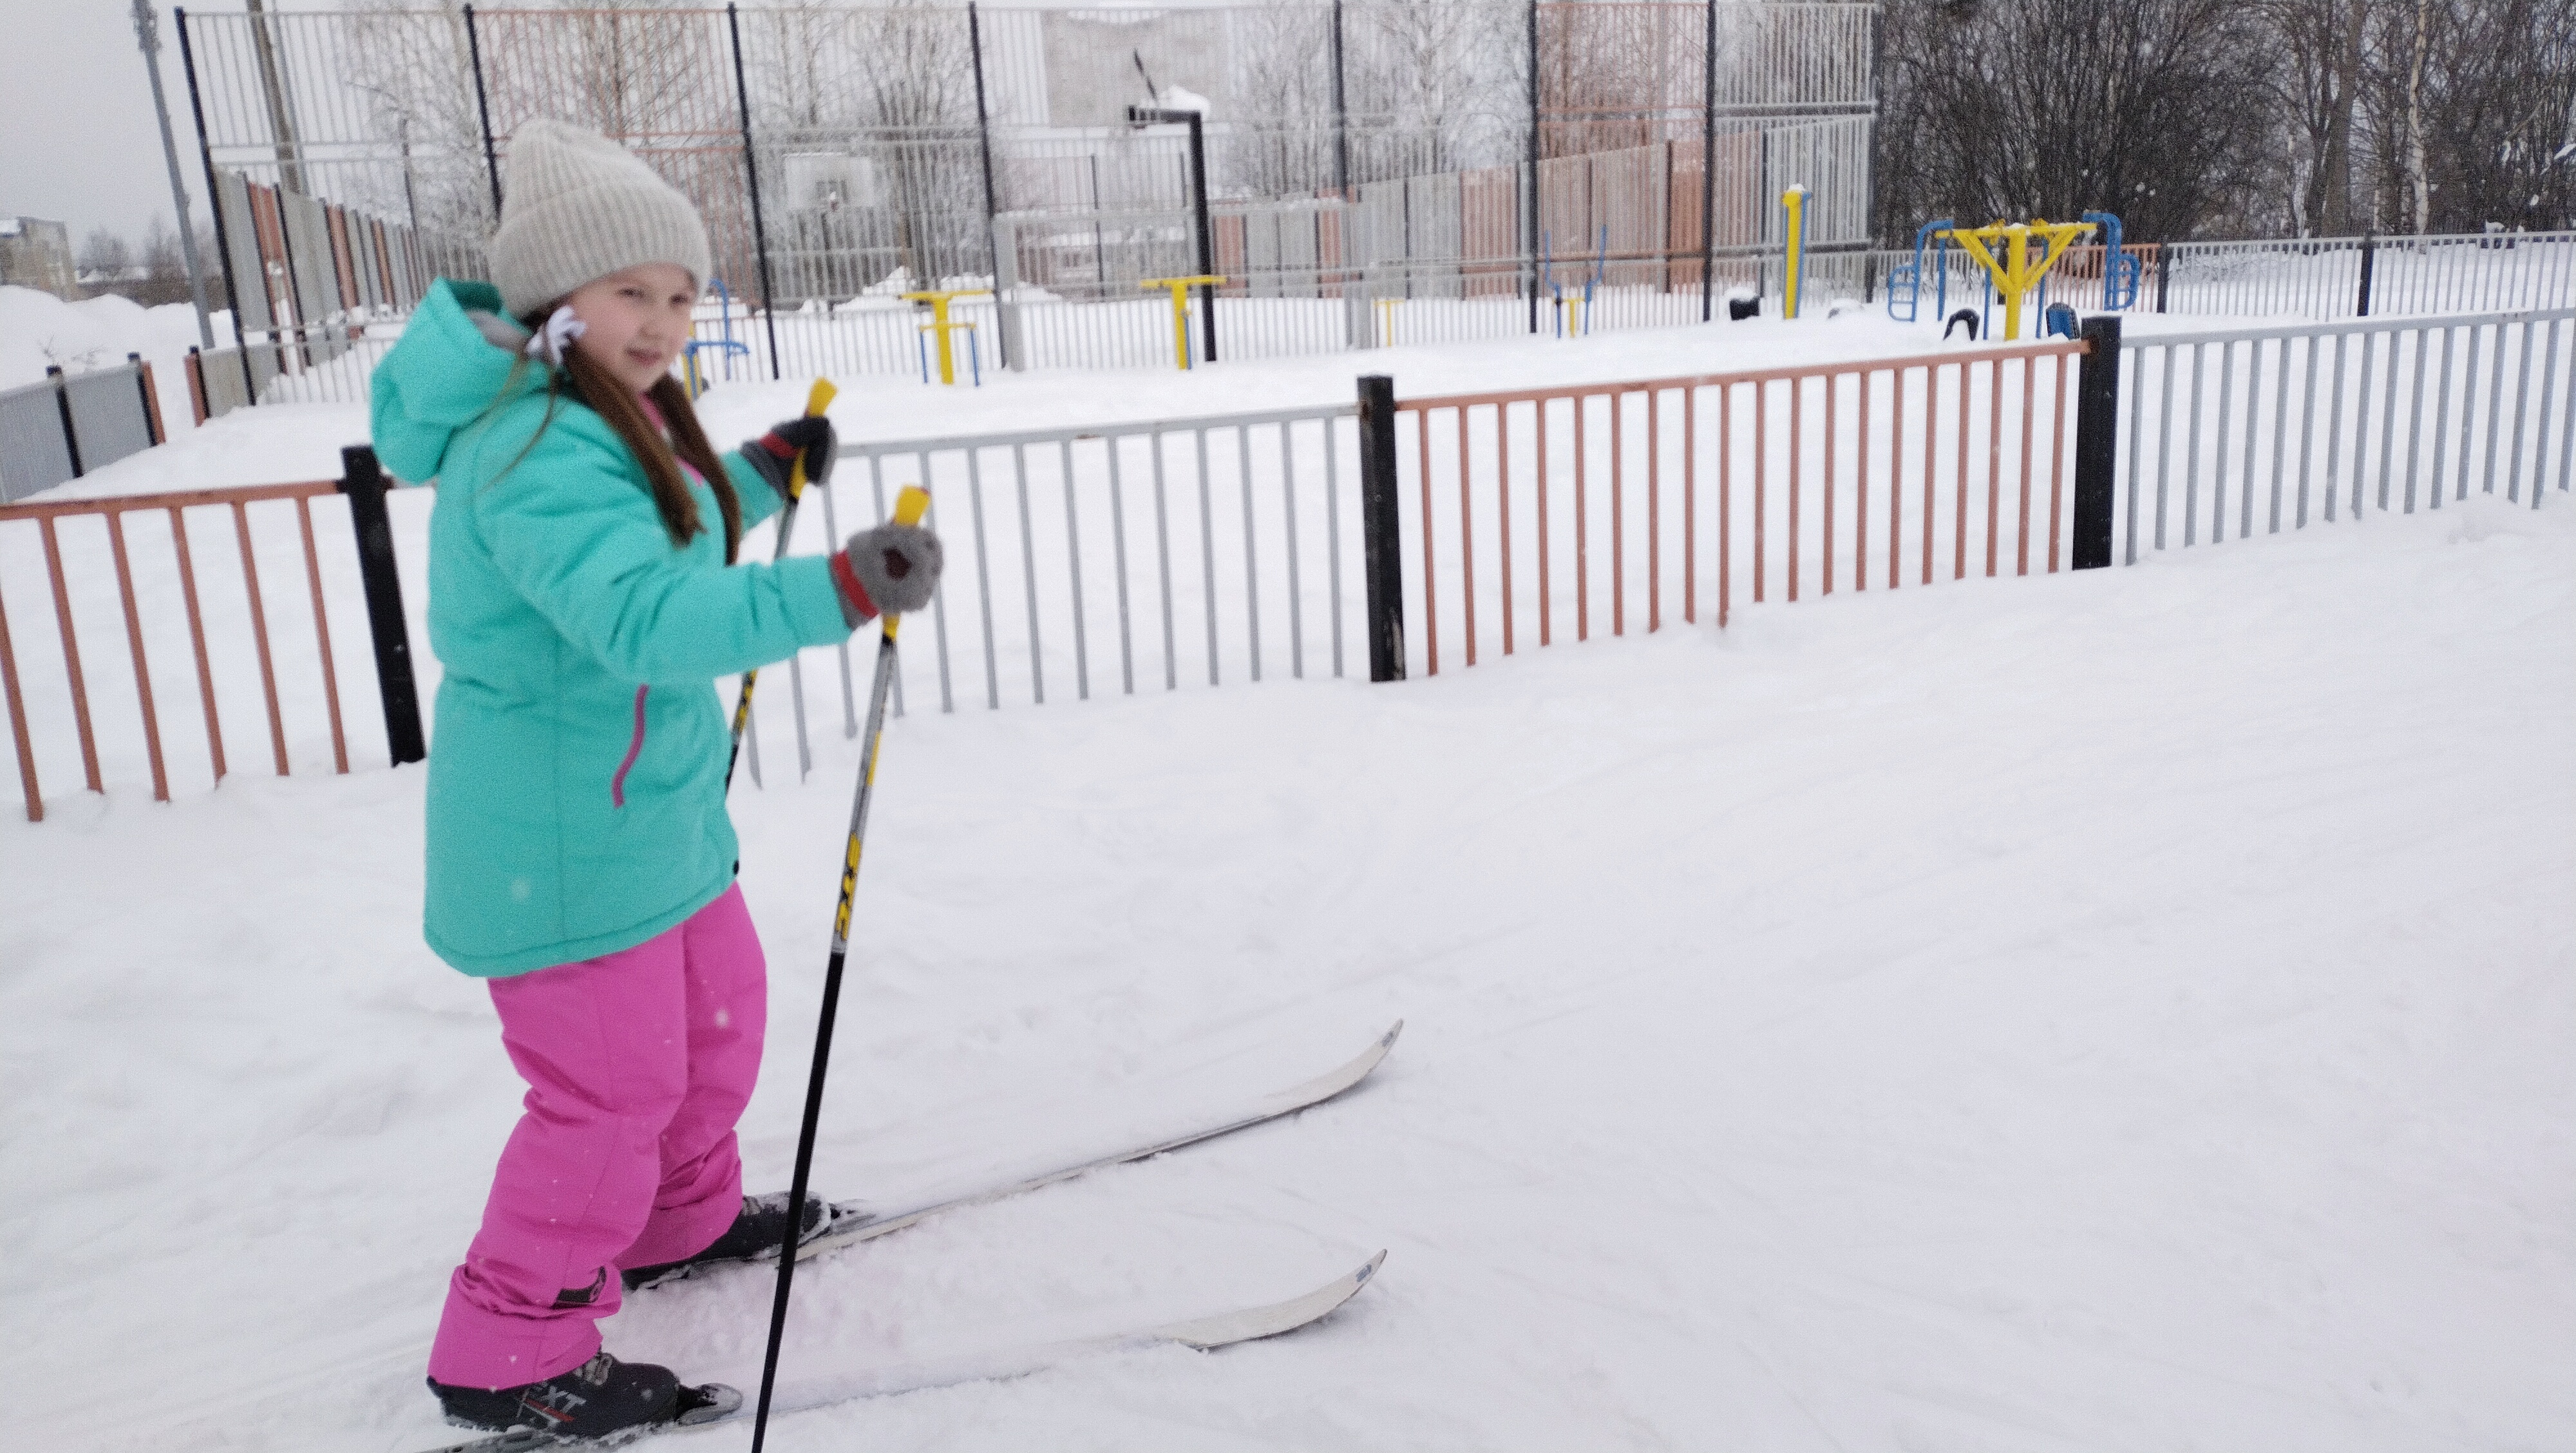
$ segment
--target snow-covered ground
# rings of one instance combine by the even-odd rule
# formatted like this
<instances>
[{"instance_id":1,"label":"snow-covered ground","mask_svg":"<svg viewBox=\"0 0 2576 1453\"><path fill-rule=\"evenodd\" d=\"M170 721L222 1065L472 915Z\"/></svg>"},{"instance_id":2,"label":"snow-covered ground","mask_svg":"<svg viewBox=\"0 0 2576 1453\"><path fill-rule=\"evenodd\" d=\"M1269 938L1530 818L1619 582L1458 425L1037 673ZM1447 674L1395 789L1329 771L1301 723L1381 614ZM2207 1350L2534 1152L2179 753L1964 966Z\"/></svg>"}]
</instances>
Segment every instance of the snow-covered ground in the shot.
<instances>
[{"instance_id":1,"label":"snow-covered ground","mask_svg":"<svg viewBox=\"0 0 2576 1453\"><path fill-rule=\"evenodd\" d=\"M1381 1280L1299 1337L1212 1355L1150 1351L784 1419L774 1448L984 1448L2545 1449L2576 1438L2576 888L2576 511L2475 500L2437 516L2385 517L2089 574L1738 609L1733 628L1561 646L1397 686L1287 681L899 722L886 747L817 1175L829 1193L892 1198L1174 1119L1204 1097L1309 1073L1404 1017L1396 1055L1360 1092L1282 1126L937 1221L814 1264L799 1279L790 1376L1298 1291L1387 1247ZM218 792L177 765L178 802L156 807L128 770L103 799L58 776L46 824L0 813L0 1165L0 1328L22 1386L46 1390L9 1439L31 1449L415 1450L445 1437L419 1381L446 1274L470 1233L518 1096L483 995L419 944L419 771L383 769L358 619L336 615L356 773L270 778L255 736ZM1408 350L1162 376L1026 375L954 392L867 383L835 409L845 435L877 437L1344 400L1358 368L1392 371L1404 393L1529 382L1532 346ZM736 793L745 885L772 958L773 1052L743 1131L754 1184L785 1183L823 962L854 753L825 730L810 781ZM249 410L77 486L139 489L333 474L355 410ZM1549 379L1620 378L1894 350L1894 329L1858 317L1795 332L1768 325L1601 337L1544 348ZM644 1295L607 1328L611 1350L745 1385L756 1381L769 1281L738 1273ZM710 433L738 438L800 400L794 383L711 394ZM30 561L0 557L25 663L50 645L17 612ZM183 741L186 657L168 656L164 733ZM92 666L94 691L121 669L112 593ZM408 557L423 500L397 504Z\"/></svg>"},{"instance_id":2,"label":"snow-covered ground","mask_svg":"<svg viewBox=\"0 0 2576 1453\"><path fill-rule=\"evenodd\" d=\"M803 1281L793 1364L952 1343L1101 1300L1170 1310L1197 1294L1282 1290L1390 1246L1382 1283L1305 1337L1216 1357L1146 1354L787 1421L777 1446L2112 1448L2547 1448L2576 1426L2571 1248L2570 709L2576 698L2566 513L2468 512L2014 589L1754 612L1733 632L1574 648L1399 689L1309 684L905 725L889 748L821 1167L834 1191L887 1193L1010 1159L1175 1075L1262 1081L1399 1014L1412 1026L1378 1083L1293 1125L925 1227L822 1264ZM480 994L418 945L418 772L246 778L176 809L78 798L42 828L10 823L5 1035L13 1196L5 1315L22 1378L60 1394L18 1427L23 1447L407 1448L438 1436L416 1379L445 1273L517 1100ZM748 885L775 962L779 1046L746 1130L758 1181L784 1178L851 762L834 740L809 786L741 797ZM765 1282L747 1275L668 1292L611 1325L612 1347L740 1381L755 1374Z\"/></svg>"},{"instance_id":3,"label":"snow-covered ground","mask_svg":"<svg viewBox=\"0 0 2576 1453\"><path fill-rule=\"evenodd\" d=\"M187 351L200 342L193 306L176 303L148 308L111 294L70 303L37 289L0 285L0 390L44 381L46 366L59 366L74 374L124 363L129 353L139 353L154 366L163 397L164 414L171 432L178 433L191 424L184 364ZM214 321L218 343L230 343L229 314L219 312Z\"/></svg>"}]
</instances>

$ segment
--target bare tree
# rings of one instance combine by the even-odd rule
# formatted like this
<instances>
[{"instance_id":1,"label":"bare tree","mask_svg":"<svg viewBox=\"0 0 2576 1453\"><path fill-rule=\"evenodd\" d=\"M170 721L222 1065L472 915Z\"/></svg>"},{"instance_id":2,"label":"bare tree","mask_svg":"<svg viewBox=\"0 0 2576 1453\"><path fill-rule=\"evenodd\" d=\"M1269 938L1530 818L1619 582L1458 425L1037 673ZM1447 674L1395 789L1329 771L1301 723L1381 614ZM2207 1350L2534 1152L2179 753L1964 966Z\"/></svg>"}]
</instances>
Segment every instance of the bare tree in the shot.
<instances>
[{"instance_id":1,"label":"bare tree","mask_svg":"<svg viewBox=\"0 0 2576 1453\"><path fill-rule=\"evenodd\" d=\"M1236 190L1260 197L1292 196L1329 190L1335 181L1331 14L1322 8L1273 7L1240 12L1235 20L1232 95L1237 112L1224 138L1224 177Z\"/></svg>"},{"instance_id":2,"label":"bare tree","mask_svg":"<svg viewBox=\"0 0 2576 1453\"><path fill-rule=\"evenodd\" d=\"M2068 220L2089 209L2117 213L2135 236L2173 240L2246 225L2269 146L2273 108L2269 54L2256 12L2226 0L1890 0L1885 27L1877 177L1880 223L1892 240L1909 240L1916 222L1947 214L1964 221L2029 215Z\"/></svg>"},{"instance_id":3,"label":"bare tree","mask_svg":"<svg viewBox=\"0 0 2576 1453\"><path fill-rule=\"evenodd\" d=\"M2352 232L2355 135L2369 0L2268 0L2262 19L2278 50L2273 92L2293 144L2290 162L2295 230L2304 235L2346 235Z\"/></svg>"},{"instance_id":4,"label":"bare tree","mask_svg":"<svg viewBox=\"0 0 2576 1453\"><path fill-rule=\"evenodd\" d=\"M112 291L125 281L124 274L133 264L133 248L123 236L108 228L98 227L86 234L75 255L75 268L78 273L99 275L102 291Z\"/></svg>"},{"instance_id":5,"label":"bare tree","mask_svg":"<svg viewBox=\"0 0 2576 1453\"><path fill-rule=\"evenodd\" d=\"M141 275L136 281L131 296L148 306L191 302L193 295L180 235L166 217L156 212L147 227L138 258ZM203 219L191 219L201 257L213 257L212 236Z\"/></svg>"},{"instance_id":6,"label":"bare tree","mask_svg":"<svg viewBox=\"0 0 2576 1453\"><path fill-rule=\"evenodd\" d=\"M1444 0L1379 0L1345 8L1347 86L1354 126L1354 182L1447 172L1513 161L1525 124L1526 48L1520 37L1526 11L1516 6L1448 3Z\"/></svg>"},{"instance_id":7,"label":"bare tree","mask_svg":"<svg viewBox=\"0 0 2576 1453\"><path fill-rule=\"evenodd\" d=\"M2576 73L2576 0L2381 0L2371 13L2358 92L2372 225L2409 232L2565 228L2576 220Z\"/></svg>"}]
</instances>

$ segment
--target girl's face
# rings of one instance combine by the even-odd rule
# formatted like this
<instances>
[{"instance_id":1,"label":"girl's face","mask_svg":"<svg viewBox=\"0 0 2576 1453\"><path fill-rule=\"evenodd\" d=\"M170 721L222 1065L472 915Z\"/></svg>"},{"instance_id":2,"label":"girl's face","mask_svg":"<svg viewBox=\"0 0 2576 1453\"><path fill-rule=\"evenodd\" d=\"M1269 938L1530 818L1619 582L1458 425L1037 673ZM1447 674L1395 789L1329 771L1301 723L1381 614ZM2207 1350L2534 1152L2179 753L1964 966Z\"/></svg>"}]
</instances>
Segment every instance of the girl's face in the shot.
<instances>
[{"instance_id":1,"label":"girl's face","mask_svg":"<svg viewBox=\"0 0 2576 1453\"><path fill-rule=\"evenodd\" d=\"M579 288L566 300L586 329L573 346L640 394L666 375L690 337L692 312L696 295L695 279L685 268L669 263L645 263L610 274Z\"/></svg>"}]
</instances>

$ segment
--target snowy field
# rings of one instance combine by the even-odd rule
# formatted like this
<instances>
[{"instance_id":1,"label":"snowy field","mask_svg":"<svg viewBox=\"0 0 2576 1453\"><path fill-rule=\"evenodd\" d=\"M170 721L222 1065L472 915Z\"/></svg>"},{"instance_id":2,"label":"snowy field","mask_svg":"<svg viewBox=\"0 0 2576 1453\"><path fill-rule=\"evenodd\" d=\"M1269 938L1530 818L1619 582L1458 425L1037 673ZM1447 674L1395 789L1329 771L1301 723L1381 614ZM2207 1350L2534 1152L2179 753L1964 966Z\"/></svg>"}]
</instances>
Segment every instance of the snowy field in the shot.
<instances>
[{"instance_id":1,"label":"snowy field","mask_svg":"<svg viewBox=\"0 0 2576 1453\"><path fill-rule=\"evenodd\" d=\"M888 737L817 1173L828 1194L896 1198L1168 1124L1211 1096L1303 1076L1400 1016L1405 1038L1363 1089L1286 1125L937 1221L814 1264L800 1277L786 1373L819 1374L1287 1294L1389 1249L1380 1281L1298 1337L1211 1355L1159 1350L792 1417L772 1428L774 1448L1724 1448L1804 1450L2552 1449L2576 1439L2576 889L2576 510L2532 511L2485 500L2079 575L1738 610L1733 628L1564 646L1396 687L1314 679L905 720ZM359 617L334 617L356 773L272 778L252 745L219 791L174 747L176 804L154 806L126 763L105 799L56 774L48 823L0 813L0 1144L13 1193L0 1217L0 1333L42 1404L13 1425L13 1448L412 1451L445 1437L419 1380L446 1275L470 1234L518 1097L485 996L419 944L419 772L384 770ZM957 393L867 384L835 410L846 437L878 437L1345 400L1360 368L1391 371L1406 394L1528 382L1529 346L1408 350L1162 376L1028 375ZM754 1185L785 1184L855 762L837 730L818 733L811 780L736 793L745 886L772 958L772 1054L743 1132ZM329 475L363 415L313 406L249 411L80 484L101 491ZM612 1351L752 1385L771 1283L736 1273L642 1295L606 1329ZM1546 349L1549 379L1651 377L1780 357L1890 353L1892 326L1853 319L1809 330L1619 334ZM712 394L709 432L735 438L796 405L793 383ZM24 661L49 648L17 554L1 559ZM190 680L172 655L163 731L184 742ZM417 578L418 498L396 512ZM748 1446L742 1429L689 1437L709 1453Z\"/></svg>"}]
</instances>

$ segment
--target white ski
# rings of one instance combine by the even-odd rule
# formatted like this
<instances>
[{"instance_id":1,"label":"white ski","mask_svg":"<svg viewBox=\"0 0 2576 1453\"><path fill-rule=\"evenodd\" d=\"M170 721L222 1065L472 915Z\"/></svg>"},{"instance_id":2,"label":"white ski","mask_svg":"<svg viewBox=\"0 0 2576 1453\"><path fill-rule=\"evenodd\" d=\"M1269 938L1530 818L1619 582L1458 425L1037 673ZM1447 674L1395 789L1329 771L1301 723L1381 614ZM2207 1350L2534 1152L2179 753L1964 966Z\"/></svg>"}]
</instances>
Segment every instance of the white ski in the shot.
<instances>
[{"instance_id":1,"label":"white ski","mask_svg":"<svg viewBox=\"0 0 2576 1453\"><path fill-rule=\"evenodd\" d=\"M1365 1080L1390 1052L1404 1025L1400 1019L1355 1058L1324 1074L1241 1107L1188 1132L932 1202L902 1207L877 1207L863 1201L834 1203L829 1228L798 1246L799 1262L828 1250L885 1235L947 1211L1018 1195L1107 1167L1150 1158L1287 1116L1343 1094Z\"/></svg>"},{"instance_id":2,"label":"white ski","mask_svg":"<svg viewBox=\"0 0 2576 1453\"><path fill-rule=\"evenodd\" d=\"M1383 1249L1358 1269L1300 1296L1279 1302L1138 1329L782 1383L773 1398L772 1417L891 1394L1027 1375L1093 1356L1169 1344L1205 1351L1292 1332L1317 1322L1353 1298L1376 1274L1387 1255ZM739 1391L720 1383L691 1390L705 1404L680 1422L645 1430L644 1436L739 1423L753 1416ZM590 1440L571 1440L525 1430L427 1449L422 1453L532 1453L536 1450L594 1446Z\"/></svg>"}]
</instances>

